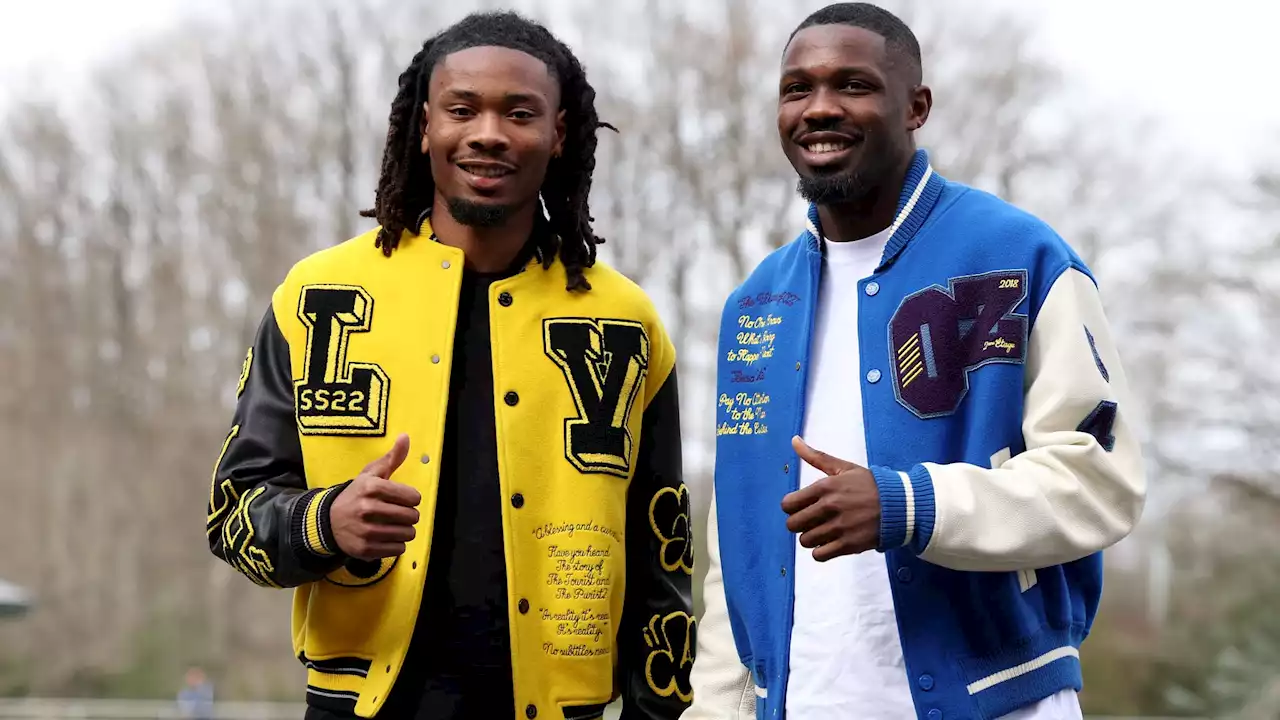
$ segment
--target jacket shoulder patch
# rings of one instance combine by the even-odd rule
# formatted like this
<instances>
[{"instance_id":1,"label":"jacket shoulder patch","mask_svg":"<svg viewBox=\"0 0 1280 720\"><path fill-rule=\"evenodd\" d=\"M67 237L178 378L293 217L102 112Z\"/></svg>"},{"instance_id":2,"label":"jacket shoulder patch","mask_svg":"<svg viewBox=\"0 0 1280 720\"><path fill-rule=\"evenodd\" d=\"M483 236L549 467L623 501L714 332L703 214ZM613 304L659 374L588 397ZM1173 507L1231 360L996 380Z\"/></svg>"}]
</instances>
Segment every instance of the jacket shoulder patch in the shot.
<instances>
[{"instance_id":1,"label":"jacket shoulder patch","mask_svg":"<svg viewBox=\"0 0 1280 720\"><path fill-rule=\"evenodd\" d=\"M372 326L374 299L365 288L352 285L317 284L304 286L299 293L298 316L307 330L303 371L303 377L295 382L295 405L299 430L303 435L385 436L390 379L378 364L351 361L348 356L349 340L353 333L369 332Z\"/></svg>"}]
</instances>

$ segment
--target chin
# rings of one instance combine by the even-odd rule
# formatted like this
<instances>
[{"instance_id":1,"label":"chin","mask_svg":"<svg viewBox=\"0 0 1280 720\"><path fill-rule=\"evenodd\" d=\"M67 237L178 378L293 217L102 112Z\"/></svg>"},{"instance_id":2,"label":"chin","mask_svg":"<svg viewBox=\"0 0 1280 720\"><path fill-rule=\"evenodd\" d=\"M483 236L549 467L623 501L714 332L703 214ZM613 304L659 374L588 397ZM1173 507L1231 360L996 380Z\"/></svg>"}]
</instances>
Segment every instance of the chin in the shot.
<instances>
[{"instance_id":1,"label":"chin","mask_svg":"<svg viewBox=\"0 0 1280 720\"><path fill-rule=\"evenodd\" d=\"M448 203L448 209L452 217L458 222L463 225L475 227L493 227L503 225L510 216L515 207L512 203L503 202L500 198L449 198Z\"/></svg>"},{"instance_id":2,"label":"chin","mask_svg":"<svg viewBox=\"0 0 1280 720\"><path fill-rule=\"evenodd\" d=\"M797 184L797 192L805 201L821 205L844 204L858 201L867 194L867 189L860 180L859 175L854 171L841 168L830 172L818 173L800 177Z\"/></svg>"}]
</instances>

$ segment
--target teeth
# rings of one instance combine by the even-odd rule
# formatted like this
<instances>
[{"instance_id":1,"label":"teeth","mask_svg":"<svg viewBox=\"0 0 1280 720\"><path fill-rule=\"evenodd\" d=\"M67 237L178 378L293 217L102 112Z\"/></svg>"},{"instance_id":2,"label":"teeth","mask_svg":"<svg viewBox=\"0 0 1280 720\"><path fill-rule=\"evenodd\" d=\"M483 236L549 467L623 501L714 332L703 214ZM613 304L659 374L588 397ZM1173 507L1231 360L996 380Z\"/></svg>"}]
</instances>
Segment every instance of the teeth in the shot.
<instances>
[{"instance_id":1,"label":"teeth","mask_svg":"<svg viewBox=\"0 0 1280 720\"><path fill-rule=\"evenodd\" d=\"M846 149L849 145L845 143L822 142L813 144L807 146L810 151L818 154L838 152Z\"/></svg>"},{"instance_id":2,"label":"teeth","mask_svg":"<svg viewBox=\"0 0 1280 720\"><path fill-rule=\"evenodd\" d=\"M483 177L498 177L506 175L509 171L504 168L488 166L467 166L464 169L471 174Z\"/></svg>"}]
</instances>

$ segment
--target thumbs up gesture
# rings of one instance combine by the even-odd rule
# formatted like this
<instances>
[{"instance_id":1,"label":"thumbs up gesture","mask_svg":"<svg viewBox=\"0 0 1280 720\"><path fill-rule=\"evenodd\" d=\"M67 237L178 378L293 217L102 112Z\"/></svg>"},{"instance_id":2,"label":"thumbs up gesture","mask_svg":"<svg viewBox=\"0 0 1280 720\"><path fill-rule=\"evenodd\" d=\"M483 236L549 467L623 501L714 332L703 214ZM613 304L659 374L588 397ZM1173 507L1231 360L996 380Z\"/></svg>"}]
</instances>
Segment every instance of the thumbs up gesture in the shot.
<instances>
[{"instance_id":1,"label":"thumbs up gesture","mask_svg":"<svg viewBox=\"0 0 1280 720\"><path fill-rule=\"evenodd\" d=\"M391 481L392 474L403 464L409 452L409 437L401 434L386 454L372 461L334 500L330 510L330 524L339 548L349 557L362 560L376 560L400 555L405 551L406 543L416 536L415 526L419 519L417 507L421 501L421 494L413 487Z\"/></svg>"},{"instance_id":2,"label":"thumbs up gesture","mask_svg":"<svg viewBox=\"0 0 1280 720\"><path fill-rule=\"evenodd\" d=\"M800 533L800 546L813 549L813 559L823 562L843 555L856 554L877 548L879 544L881 511L878 489L872 473L866 468L831 456L811 447L797 436L791 443L802 460L826 475L823 479L785 496L781 508L788 514L787 529L794 533Z\"/></svg>"}]
</instances>

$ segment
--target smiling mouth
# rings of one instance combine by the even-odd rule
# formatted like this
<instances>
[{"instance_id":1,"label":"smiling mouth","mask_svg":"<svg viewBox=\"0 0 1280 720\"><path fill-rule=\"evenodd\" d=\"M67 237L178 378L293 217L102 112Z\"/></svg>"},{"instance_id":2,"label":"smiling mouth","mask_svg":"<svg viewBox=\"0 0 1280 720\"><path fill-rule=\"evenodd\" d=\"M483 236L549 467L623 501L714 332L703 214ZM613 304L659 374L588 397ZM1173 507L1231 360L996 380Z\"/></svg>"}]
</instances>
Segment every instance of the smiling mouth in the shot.
<instances>
[{"instance_id":1,"label":"smiling mouth","mask_svg":"<svg viewBox=\"0 0 1280 720\"><path fill-rule=\"evenodd\" d=\"M815 155L824 155L840 153L852 147L852 143L843 141L838 142L825 141L801 145L807 151Z\"/></svg>"},{"instance_id":2,"label":"smiling mouth","mask_svg":"<svg viewBox=\"0 0 1280 720\"><path fill-rule=\"evenodd\" d=\"M459 164L458 167L468 174L483 178L501 178L513 174L514 170L508 167L493 165Z\"/></svg>"}]
</instances>

